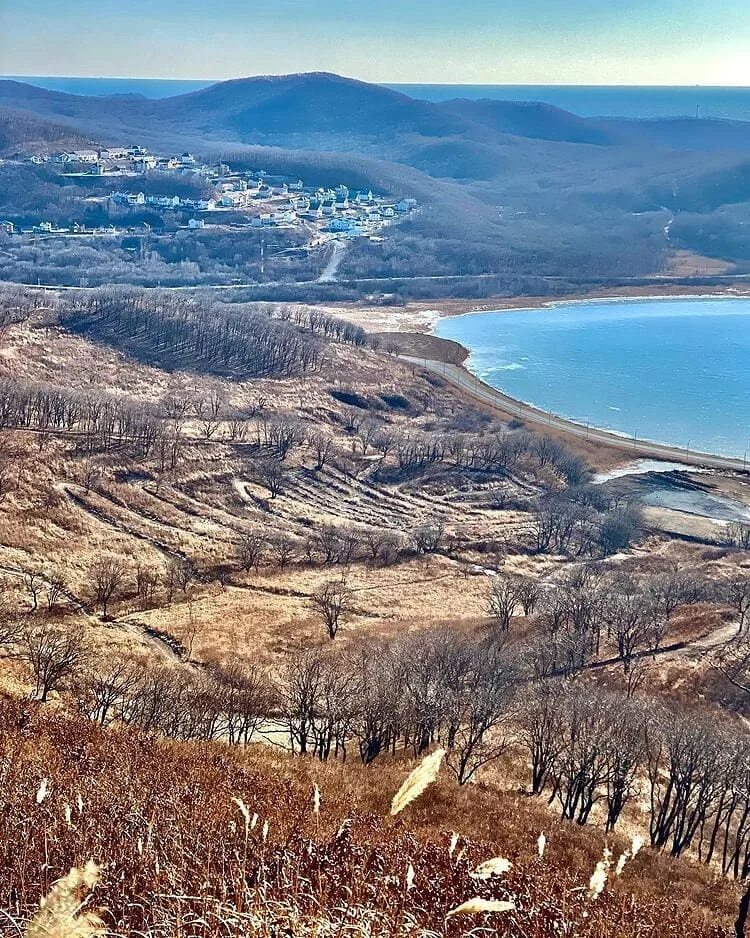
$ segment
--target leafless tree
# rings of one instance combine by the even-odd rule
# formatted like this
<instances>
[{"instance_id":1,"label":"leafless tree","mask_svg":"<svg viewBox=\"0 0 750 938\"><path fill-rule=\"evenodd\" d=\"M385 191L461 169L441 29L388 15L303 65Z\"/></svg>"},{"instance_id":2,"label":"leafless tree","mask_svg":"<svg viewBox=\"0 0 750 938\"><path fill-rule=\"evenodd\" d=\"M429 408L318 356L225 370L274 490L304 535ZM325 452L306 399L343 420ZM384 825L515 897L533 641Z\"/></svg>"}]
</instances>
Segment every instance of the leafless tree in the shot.
<instances>
[{"instance_id":1,"label":"leafless tree","mask_svg":"<svg viewBox=\"0 0 750 938\"><path fill-rule=\"evenodd\" d=\"M743 632L746 626L748 614L750 610L750 576L738 575L731 578L722 585L721 593L726 602L736 612L738 620L738 631Z\"/></svg>"},{"instance_id":2,"label":"leafless tree","mask_svg":"<svg viewBox=\"0 0 750 938\"><path fill-rule=\"evenodd\" d=\"M352 592L343 579L335 581L328 581L316 589L310 596L310 605L321 619L330 638L334 639L345 618L352 612Z\"/></svg>"},{"instance_id":3,"label":"leafless tree","mask_svg":"<svg viewBox=\"0 0 750 938\"><path fill-rule=\"evenodd\" d=\"M84 631L81 627L73 627L67 624L64 628L49 621L32 620L26 623L22 629L19 641L19 655L31 669L35 682L34 697L42 702L46 702L50 693L59 689L76 671L88 655L88 648Z\"/></svg>"},{"instance_id":4,"label":"leafless tree","mask_svg":"<svg viewBox=\"0 0 750 938\"><path fill-rule=\"evenodd\" d=\"M157 591L159 584L159 574L154 568L138 563L134 572L136 593L138 598L140 607L143 610L150 608L155 604Z\"/></svg>"},{"instance_id":5,"label":"leafless tree","mask_svg":"<svg viewBox=\"0 0 750 938\"><path fill-rule=\"evenodd\" d=\"M418 554L424 555L436 552L440 547L444 537L445 529L442 519L434 519L416 527L411 531L411 535L414 546Z\"/></svg>"},{"instance_id":6,"label":"leafless tree","mask_svg":"<svg viewBox=\"0 0 750 938\"><path fill-rule=\"evenodd\" d=\"M271 458L257 460L253 465L252 474L253 481L267 489L272 498L276 498L279 494L282 494L285 486L286 477L282 465L277 459Z\"/></svg>"},{"instance_id":7,"label":"leafless tree","mask_svg":"<svg viewBox=\"0 0 750 938\"><path fill-rule=\"evenodd\" d=\"M88 575L95 604L101 607L102 615L106 620L110 603L115 599L123 583L126 569L122 559L111 555L105 555L93 563L89 568Z\"/></svg>"},{"instance_id":8,"label":"leafless tree","mask_svg":"<svg viewBox=\"0 0 750 938\"><path fill-rule=\"evenodd\" d=\"M326 433L318 430L307 433L307 444L313 450L316 460L315 467L318 471L322 470L328 461L333 450L333 437Z\"/></svg>"},{"instance_id":9,"label":"leafless tree","mask_svg":"<svg viewBox=\"0 0 750 938\"><path fill-rule=\"evenodd\" d=\"M243 569L248 573L252 568L257 572L265 556L269 546L268 536L263 531L254 531L243 535L240 539L237 546L237 552Z\"/></svg>"},{"instance_id":10,"label":"leafless tree","mask_svg":"<svg viewBox=\"0 0 750 938\"><path fill-rule=\"evenodd\" d=\"M214 389L205 397L197 397L194 402L194 412L200 423L203 437L208 440L212 438L221 424L226 404L224 397L220 390Z\"/></svg>"},{"instance_id":11,"label":"leafless tree","mask_svg":"<svg viewBox=\"0 0 750 938\"><path fill-rule=\"evenodd\" d=\"M270 538L268 547L271 555L274 559L279 570L283 572L289 564L293 562L297 556L297 547L294 540L288 535L283 532L281 532Z\"/></svg>"},{"instance_id":12,"label":"leafless tree","mask_svg":"<svg viewBox=\"0 0 750 938\"><path fill-rule=\"evenodd\" d=\"M122 709L125 702L138 686L143 668L141 664L127 657L109 655L105 657L97 656L88 661L76 676L74 688L78 709L90 719L104 726L121 717Z\"/></svg>"},{"instance_id":13,"label":"leafless tree","mask_svg":"<svg viewBox=\"0 0 750 938\"><path fill-rule=\"evenodd\" d=\"M510 626L512 618L516 615L517 610L522 607L525 594L525 578L511 573L501 572L493 578L488 602L489 612L501 632L507 632Z\"/></svg>"}]
</instances>

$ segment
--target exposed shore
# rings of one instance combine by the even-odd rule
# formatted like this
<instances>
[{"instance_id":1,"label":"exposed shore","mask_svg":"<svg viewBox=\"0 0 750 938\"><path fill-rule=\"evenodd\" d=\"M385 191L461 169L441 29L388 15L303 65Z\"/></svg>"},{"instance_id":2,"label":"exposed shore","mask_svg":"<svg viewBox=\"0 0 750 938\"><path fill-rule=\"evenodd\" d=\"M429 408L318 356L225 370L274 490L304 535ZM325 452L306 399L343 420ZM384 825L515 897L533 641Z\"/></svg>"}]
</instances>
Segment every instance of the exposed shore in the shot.
<instances>
[{"instance_id":1,"label":"exposed shore","mask_svg":"<svg viewBox=\"0 0 750 938\"><path fill-rule=\"evenodd\" d=\"M550 296L518 296L514 297L468 298L411 301L402 306L360 305L330 305L331 312L360 325L368 331L380 334L393 333L417 333L430 334L440 319L475 312L530 310L548 308L567 303L603 300L615 301L633 299L703 298L722 297L733 298L750 297L750 282L729 286L725 284L701 287L681 284L664 284L603 289Z\"/></svg>"}]
</instances>

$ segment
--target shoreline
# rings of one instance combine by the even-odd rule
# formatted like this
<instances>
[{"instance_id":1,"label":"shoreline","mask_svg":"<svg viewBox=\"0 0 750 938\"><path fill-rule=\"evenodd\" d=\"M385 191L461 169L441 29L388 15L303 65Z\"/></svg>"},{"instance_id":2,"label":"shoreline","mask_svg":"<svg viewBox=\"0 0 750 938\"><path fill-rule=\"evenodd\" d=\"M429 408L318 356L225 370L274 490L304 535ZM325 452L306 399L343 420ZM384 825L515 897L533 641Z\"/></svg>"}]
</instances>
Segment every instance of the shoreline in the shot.
<instances>
[{"instance_id":1,"label":"shoreline","mask_svg":"<svg viewBox=\"0 0 750 938\"><path fill-rule=\"evenodd\" d=\"M528 423L574 437L580 442L598 444L639 457L656 459L660 461L677 462L690 466L747 473L749 468L747 459L700 452L644 439L640 439L579 422L541 409L512 397L488 384L460 364L412 356L398 355L401 360L415 367L421 367L441 377L460 391L477 402Z\"/></svg>"},{"instance_id":2,"label":"shoreline","mask_svg":"<svg viewBox=\"0 0 750 938\"><path fill-rule=\"evenodd\" d=\"M588 294L571 297L518 297L503 306L446 311L431 322L427 333L393 333L394 339L400 334L410 340L412 354L399 354L400 358L414 364L423 363L424 367L442 376L455 387L474 399L505 414L537 424L588 444L593 443L638 457L652 458L663 461L679 461L694 466L743 472L748 472L748 459L690 450L653 440L642 440L543 410L535 405L512 396L484 381L468 367L472 350L454 340L444 339L434 333L435 326L443 318L481 313L530 312L553 309L559 306L635 302L643 300L722 300L750 298L750 291L725 290L692 294L686 290L669 290L658 294L636 291L598 296ZM441 345L447 351L440 357L433 357L427 352L442 351ZM457 345L465 353L457 358L454 350Z\"/></svg>"},{"instance_id":3,"label":"shoreline","mask_svg":"<svg viewBox=\"0 0 750 938\"><path fill-rule=\"evenodd\" d=\"M402 306L371 305L359 303L322 303L331 313L363 327L369 332L381 333L433 335L435 324L444 318L484 312L533 311L553 308L557 306L593 302L620 302L641 300L750 298L750 281L734 285L721 284L700 287L686 284L652 284L641 286L599 289L558 295L516 296L499 296L482 299L472 298L451 298L440 300L411 300Z\"/></svg>"}]
</instances>

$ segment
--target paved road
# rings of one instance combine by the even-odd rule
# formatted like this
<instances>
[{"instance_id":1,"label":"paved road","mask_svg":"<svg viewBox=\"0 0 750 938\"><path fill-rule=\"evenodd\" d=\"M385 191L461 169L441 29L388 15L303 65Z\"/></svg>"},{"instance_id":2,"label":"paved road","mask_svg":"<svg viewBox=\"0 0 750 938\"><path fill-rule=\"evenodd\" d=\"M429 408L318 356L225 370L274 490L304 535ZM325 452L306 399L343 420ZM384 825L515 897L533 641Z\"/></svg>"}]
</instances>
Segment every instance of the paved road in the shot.
<instances>
[{"instance_id":1,"label":"paved road","mask_svg":"<svg viewBox=\"0 0 750 938\"><path fill-rule=\"evenodd\" d=\"M675 275L661 275L653 277L619 277L612 285L604 282L577 281L568 277L544 276L539 279L548 283L564 282L574 287L578 282L583 288L612 289L632 283L639 286L659 286L673 284L688 286L693 282L697 291L708 281L712 284L721 284L746 283L750 278L750 274L732 274L728 275L708 275L694 278ZM500 275L495 273L478 273L480 274L426 275L391 277L366 277L334 280L341 285L369 284L391 286L406 282L411 283L441 281L454 282L498 279ZM139 289L181 291L214 290L220 291L251 288L289 286L301 287L314 285L322 282L318 279L301 281L251 281L242 283L202 284L167 286L139 285ZM55 291L62 290L97 290L104 286L124 286L118 283L84 287L69 285L21 283L13 281L1 281L7 284ZM547 300L563 302L565 298L550 295Z\"/></svg>"},{"instance_id":2,"label":"paved road","mask_svg":"<svg viewBox=\"0 0 750 938\"><path fill-rule=\"evenodd\" d=\"M347 245L341 240L335 239L330 242L333 248L331 255L327 263L318 280L319 283L332 283L337 281L338 270L346 252Z\"/></svg>"},{"instance_id":3,"label":"paved road","mask_svg":"<svg viewBox=\"0 0 750 938\"><path fill-rule=\"evenodd\" d=\"M631 453L636 457L647 457L711 468L745 471L750 467L745 460L708 454L624 436L579 423L538 409L508 396L480 380L461 366L410 356L399 356L404 360L441 376L449 383L470 397L517 417L527 424L540 428L551 428L581 439L604 444Z\"/></svg>"}]
</instances>

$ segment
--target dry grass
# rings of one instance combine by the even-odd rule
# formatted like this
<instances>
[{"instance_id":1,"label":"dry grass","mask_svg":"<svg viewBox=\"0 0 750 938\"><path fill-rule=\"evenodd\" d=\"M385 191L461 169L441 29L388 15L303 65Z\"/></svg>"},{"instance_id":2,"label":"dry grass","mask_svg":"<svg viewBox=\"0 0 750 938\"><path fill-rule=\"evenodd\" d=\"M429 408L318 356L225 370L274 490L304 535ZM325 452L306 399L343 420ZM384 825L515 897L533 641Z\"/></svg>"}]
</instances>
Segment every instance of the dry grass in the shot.
<instances>
[{"instance_id":1,"label":"dry grass","mask_svg":"<svg viewBox=\"0 0 750 938\"><path fill-rule=\"evenodd\" d=\"M0 905L11 917L0 922L0 932L10 934L37 914L38 902L67 871L92 859L103 868L93 899L108 931L119 934L177 935L325 935L344 932L355 935L464 934L466 928L496 928L510 938L539 938L570 933L587 937L717 938L728 934L735 890L685 862L669 862L644 850L591 901L586 886L604 848L601 835L546 820L547 847L542 858L536 845L544 810L534 802L475 786L458 791L445 776L409 806L408 821L388 818L389 799L405 775L398 762L374 770L318 763L255 750L232 753L218 745L173 744L128 732L102 731L70 717L6 701L0 708L0 751L4 752L0 796ZM471 874L484 862L501 854L509 860L507 871L481 880ZM502 902L503 913L450 913L469 901L474 909ZM37 802L41 779L48 779L46 796ZM322 794L317 813L314 784Z\"/></svg>"}]
</instances>

